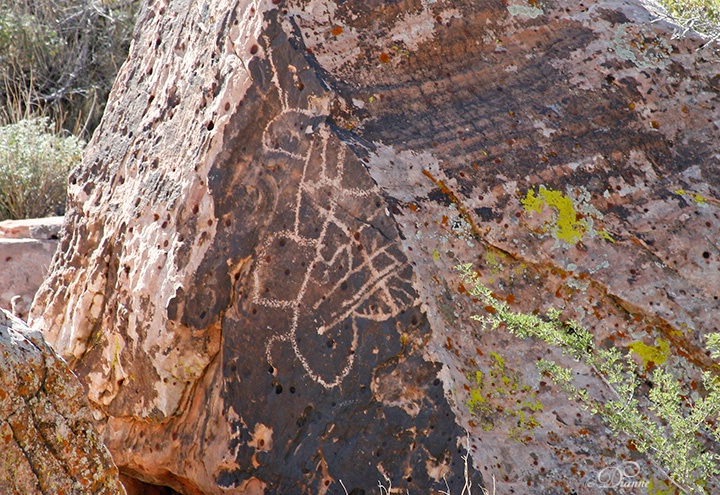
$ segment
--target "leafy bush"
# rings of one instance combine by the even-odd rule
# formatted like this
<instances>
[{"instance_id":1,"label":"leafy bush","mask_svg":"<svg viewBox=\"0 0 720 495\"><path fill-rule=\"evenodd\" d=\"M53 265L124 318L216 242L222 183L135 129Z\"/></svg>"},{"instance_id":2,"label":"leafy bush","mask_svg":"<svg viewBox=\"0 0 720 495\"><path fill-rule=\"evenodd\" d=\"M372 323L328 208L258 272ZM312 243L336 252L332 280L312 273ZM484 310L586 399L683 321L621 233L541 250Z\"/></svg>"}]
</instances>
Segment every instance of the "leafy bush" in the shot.
<instances>
[{"instance_id":1,"label":"leafy bush","mask_svg":"<svg viewBox=\"0 0 720 495\"><path fill-rule=\"evenodd\" d=\"M82 141L73 136L62 137L53 132L48 118L35 118L21 121L15 124L0 127L0 220L23 218L31 218L63 214L65 206L66 185L70 169L79 163L84 145Z\"/></svg>"},{"instance_id":2,"label":"leafy bush","mask_svg":"<svg viewBox=\"0 0 720 495\"><path fill-rule=\"evenodd\" d=\"M639 391L640 371L630 355L623 356L617 348L604 349L596 345L590 332L575 321L561 322L559 311L552 308L543 316L513 312L506 303L495 298L489 288L483 285L470 263L455 267L460 271L463 281L471 286L469 293L481 300L481 304L492 309L487 316L474 316L486 329L493 330L503 325L513 335L522 338L537 338L589 367L611 392L613 398L603 401L591 397L587 390L573 385L575 372L552 361L540 360L537 364L539 372L550 377L571 398L593 413L601 417L614 433L628 435L639 452L646 453L680 490L686 493L708 493L704 487L708 479L720 475L720 455L716 451L720 436L717 420L720 415L720 379L709 372L703 372L704 397L694 397L691 390L683 391L680 383L671 371L657 366L651 377L644 377L652 386L646 398ZM720 357L720 334L714 333L707 336L707 346L714 358ZM700 434L714 443L710 449L701 439Z\"/></svg>"},{"instance_id":3,"label":"leafy bush","mask_svg":"<svg viewBox=\"0 0 720 495\"><path fill-rule=\"evenodd\" d=\"M88 137L99 123L107 97L120 66L126 57L132 33L135 12L140 0L0 0L0 126L40 115L50 116L57 124L74 133Z\"/></svg>"}]
</instances>

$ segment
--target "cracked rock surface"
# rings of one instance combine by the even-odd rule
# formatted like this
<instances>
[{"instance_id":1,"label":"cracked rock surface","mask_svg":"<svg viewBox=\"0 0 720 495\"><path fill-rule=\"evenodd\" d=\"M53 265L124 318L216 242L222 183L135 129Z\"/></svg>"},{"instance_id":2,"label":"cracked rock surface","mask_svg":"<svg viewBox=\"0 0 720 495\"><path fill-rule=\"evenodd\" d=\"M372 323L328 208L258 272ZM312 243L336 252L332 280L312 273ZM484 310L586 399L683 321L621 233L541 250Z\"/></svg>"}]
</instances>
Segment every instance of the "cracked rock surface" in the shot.
<instances>
[{"instance_id":1,"label":"cracked rock surface","mask_svg":"<svg viewBox=\"0 0 720 495\"><path fill-rule=\"evenodd\" d=\"M39 332L30 330L23 322L0 308L0 381L0 467L0 492L4 494L30 495L87 494L124 495L125 491L118 478L118 470L93 425L90 407L81 384L68 368L65 362L47 345Z\"/></svg>"},{"instance_id":2,"label":"cracked rock surface","mask_svg":"<svg viewBox=\"0 0 720 495\"><path fill-rule=\"evenodd\" d=\"M597 344L632 351L642 371L666 364L685 384L719 368L704 351L704 335L717 330L720 288L718 139L718 52L695 37L674 38L672 25L654 20L638 0L570 1L315 0L209 1L158 0L144 5L129 58L118 77L103 120L71 180L66 226L49 277L36 298L31 318L86 384L90 400L104 415L97 423L124 474L186 494L263 493L342 493L341 478L350 493L371 493L387 475L394 487L416 493L462 489L464 431L469 433L475 487L495 476L499 493L596 493L599 471L632 460L644 482L665 487L664 473L539 375L534 362L549 356L572 368L579 382L598 400L608 394L594 373L536 341L517 339L502 331L482 332L470 317L486 310L469 296L454 265L471 262L485 284L516 311L528 313L555 307L593 332Z\"/></svg>"}]
</instances>

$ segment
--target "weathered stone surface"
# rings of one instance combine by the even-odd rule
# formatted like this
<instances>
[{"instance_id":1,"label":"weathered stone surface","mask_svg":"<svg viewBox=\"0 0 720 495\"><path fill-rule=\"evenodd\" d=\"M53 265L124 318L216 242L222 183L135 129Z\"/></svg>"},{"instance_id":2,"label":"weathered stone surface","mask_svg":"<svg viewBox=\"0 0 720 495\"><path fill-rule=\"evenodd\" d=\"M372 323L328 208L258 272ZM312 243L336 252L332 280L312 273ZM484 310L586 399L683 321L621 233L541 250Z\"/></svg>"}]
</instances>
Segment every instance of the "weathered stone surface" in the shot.
<instances>
[{"instance_id":1,"label":"weathered stone surface","mask_svg":"<svg viewBox=\"0 0 720 495\"><path fill-rule=\"evenodd\" d=\"M91 401L104 411L104 436L123 472L186 493L341 492L340 484L370 493L385 474L413 494L443 488L446 474L453 494L461 492L463 427L470 433L475 483L497 476L499 493L594 493L599 470L632 458L642 470L643 481L662 480L664 474L539 376L534 364L542 356L568 361L539 343L512 338L501 331L480 334L469 316L484 310L473 303L452 266L471 261L494 291L519 311L532 312L554 306L594 331L598 343L626 348L636 342L669 349L668 363L686 381L718 366L702 351L703 335L714 330L720 292L718 235L718 54L694 36L674 40L672 26L652 20L639 1L568 2L318 0L221 2L154 1L141 12L136 42L118 80L103 121L71 181L68 222L51 275L35 302L32 318L88 385ZM591 371L569 361L596 398L608 393ZM489 406L472 412L467 400L479 393Z\"/></svg>"},{"instance_id":2,"label":"weathered stone surface","mask_svg":"<svg viewBox=\"0 0 720 495\"><path fill-rule=\"evenodd\" d=\"M57 236L63 221L63 217L51 217L49 218L18 220L7 220L0 223L0 272L2 276L0 280L0 308L8 309L22 319L27 319L29 308L35 294L44 279L52 257L58 243Z\"/></svg>"},{"instance_id":3,"label":"weathered stone surface","mask_svg":"<svg viewBox=\"0 0 720 495\"><path fill-rule=\"evenodd\" d=\"M7 495L62 494L124 494L125 490L119 481L117 468L92 423L90 406L80 383L67 366L45 342L41 333L29 329L23 322L0 308L0 346L2 350L0 361L0 443L0 492Z\"/></svg>"}]
</instances>

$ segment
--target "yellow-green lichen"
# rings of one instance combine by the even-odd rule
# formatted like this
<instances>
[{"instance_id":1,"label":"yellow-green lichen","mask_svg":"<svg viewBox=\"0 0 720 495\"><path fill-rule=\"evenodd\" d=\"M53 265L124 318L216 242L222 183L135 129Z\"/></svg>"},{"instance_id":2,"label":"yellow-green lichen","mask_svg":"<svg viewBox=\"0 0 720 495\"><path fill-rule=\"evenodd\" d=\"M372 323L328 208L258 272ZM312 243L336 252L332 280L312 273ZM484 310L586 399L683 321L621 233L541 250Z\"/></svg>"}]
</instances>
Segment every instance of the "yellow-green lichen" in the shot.
<instances>
[{"instance_id":1,"label":"yellow-green lichen","mask_svg":"<svg viewBox=\"0 0 720 495\"><path fill-rule=\"evenodd\" d=\"M708 199L700 194L682 189L678 189L674 191L674 194L682 196L689 198L693 201L699 205L703 206L707 206Z\"/></svg>"},{"instance_id":2,"label":"yellow-green lichen","mask_svg":"<svg viewBox=\"0 0 720 495\"><path fill-rule=\"evenodd\" d=\"M547 208L552 209L554 213L553 220L545 223L545 229L550 231L557 239L568 244L577 244L587 234L595 234L609 241L614 242L613 238L604 230L597 231L593 230L593 220L602 218L601 214L589 202L589 192L578 188L579 194L574 199L558 190L548 189L541 185L537 193L532 189L528 190L525 197L521 201L526 212L530 213L534 212L541 213Z\"/></svg>"},{"instance_id":3,"label":"yellow-green lichen","mask_svg":"<svg viewBox=\"0 0 720 495\"><path fill-rule=\"evenodd\" d=\"M615 239L606 231L605 230L601 230L596 233L600 236L600 237L612 243L616 243Z\"/></svg>"},{"instance_id":4,"label":"yellow-green lichen","mask_svg":"<svg viewBox=\"0 0 720 495\"><path fill-rule=\"evenodd\" d=\"M498 367L505 368L505 359L497 353L495 352L490 352L490 354L494 359Z\"/></svg>"},{"instance_id":5,"label":"yellow-green lichen","mask_svg":"<svg viewBox=\"0 0 720 495\"><path fill-rule=\"evenodd\" d=\"M468 379L473 382L477 386L470 389L470 396L467 402L467 405L472 415L475 415L485 407L486 401L483 393L484 383L484 373L478 370L472 375L468 375ZM483 422L483 429L488 430L492 428L492 423L491 421L487 428Z\"/></svg>"},{"instance_id":6,"label":"yellow-green lichen","mask_svg":"<svg viewBox=\"0 0 720 495\"><path fill-rule=\"evenodd\" d=\"M505 254L499 251L487 250L485 253L484 259L486 264L490 269L492 274L495 275L503 271L503 261L505 261L507 257Z\"/></svg>"},{"instance_id":7,"label":"yellow-green lichen","mask_svg":"<svg viewBox=\"0 0 720 495\"><path fill-rule=\"evenodd\" d=\"M505 359L499 353L491 352L492 363L486 372L479 370L468 374L468 379L471 383L467 405L470 412L479 423L480 427L487 431L493 429L500 417L509 425L508 436L512 440L524 443L528 441L528 434L540 424L532 414L543 409L542 404L535 399L535 395L529 386L522 384L519 375L507 367Z\"/></svg>"},{"instance_id":8,"label":"yellow-green lichen","mask_svg":"<svg viewBox=\"0 0 720 495\"><path fill-rule=\"evenodd\" d=\"M571 199L559 191L547 189L544 186L540 186L537 196L532 189L527 192L526 196L522 201L526 211L533 212L542 213L545 207L549 207L555 210L556 214L553 228L553 232L558 239L570 244L575 244L580 241L588 229L587 223L584 219L578 218L578 214Z\"/></svg>"},{"instance_id":9,"label":"yellow-green lichen","mask_svg":"<svg viewBox=\"0 0 720 495\"><path fill-rule=\"evenodd\" d=\"M515 416L515 424L509 429L509 438L514 441L522 443L528 443L527 434L540 425L533 415L525 413L521 408L516 410L512 411Z\"/></svg>"},{"instance_id":10,"label":"yellow-green lichen","mask_svg":"<svg viewBox=\"0 0 720 495\"><path fill-rule=\"evenodd\" d=\"M396 45L395 45L390 48L394 51L399 55L405 58L409 58L411 54L412 53L408 50L404 48L402 48Z\"/></svg>"},{"instance_id":11,"label":"yellow-green lichen","mask_svg":"<svg viewBox=\"0 0 720 495\"><path fill-rule=\"evenodd\" d=\"M112 369L115 369L120 363L120 355L122 351L122 344L120 340L120 337L116 336L115 340L115 344L111 366Z\"/></svg>"},{"instance_id":12,"label":"yellow-green lichen","mask_svg":"<svg viewBox=\"0 0 720 495\"><path fill-rule=\"evenodd\" d=\"M679 489L675 486L668 482L652 478L646 483L647 491L647 495L675 495L680 493Z\"/></svg>"},{"instance_id":13,"label":"yellow-green lichen","mask_svg":"<svg viewBox=\"0 0 720 495\"><path fill-rule=\"evenodd\" d=\"M643 361L644 366L647 370L651 362L655 365L661 365L666 362L670 354L669 343L663 339L656 339L657 346L651 346L646 344L641 341L635 342L629 345L629 349L638 355Z\"/></svg>"}]
</instances>

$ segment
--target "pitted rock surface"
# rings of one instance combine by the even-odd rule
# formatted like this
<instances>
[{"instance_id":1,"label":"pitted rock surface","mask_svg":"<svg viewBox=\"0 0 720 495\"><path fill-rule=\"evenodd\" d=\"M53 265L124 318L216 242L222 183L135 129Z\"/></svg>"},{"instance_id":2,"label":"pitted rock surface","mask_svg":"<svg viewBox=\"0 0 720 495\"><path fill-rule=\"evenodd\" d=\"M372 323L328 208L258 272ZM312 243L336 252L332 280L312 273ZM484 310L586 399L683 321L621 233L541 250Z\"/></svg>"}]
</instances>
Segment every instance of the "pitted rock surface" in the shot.
<instances>
[{"instance_id":1,"label":"pitted rock surface","mask_svg":"<svg viewBox=\"0 0 720 495\"><path fill-rule=\"evenodd\" d=\"M90 407L81 384L66 365L45 342L41 334L28 328L23 322L4 310L0 310L0 340L2 347L2 357L0 361L0 375L2 382L0 389L0 467L0 492L9 495L105 494L117 495L126 493L118 478L118 470L94 427Z\"/></svg>"},{"instance_id":2,"label":"pitted rock surface","mask_svg":"<svg viewBox=\"0 0 720 495\"><path fill-rule=\"evenodd\" d=\"M91 401L105 413L98 425L123 472L184 493L342 493L341 478L350 493L371 493L387 475L399 489L421 494L436 490L462 491L464 431L470 435L474 486L495 476L499 493L595 493L598 471L632 459L653 486L665 484L664 473L539 375L534 362L549 355L573 368L595 398L608 394L593 372L534 341L515 339L502 331L482 332L469 316L486 311L469 297L454 265L472 262L485 282L516 311L534 312L556 307L594 332L598 344L657 351L634 356L649 372L660 354L686 384L719 367L703 352L704 335L715 330L720 293L718 233L718 52L696 37L674 38L672 25L654 21L639 1L545 2L272 0L221 2L157 1L143 7L132 51L118 78L104 118L71 181L67 225L50 276L36 300L32 317L87 385ZM480 396L487 406L471 409L470 398Z\"/></svg>"}]
</instances>

